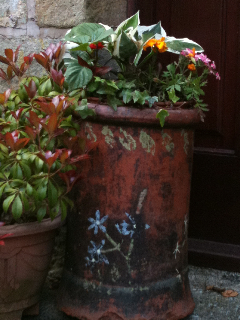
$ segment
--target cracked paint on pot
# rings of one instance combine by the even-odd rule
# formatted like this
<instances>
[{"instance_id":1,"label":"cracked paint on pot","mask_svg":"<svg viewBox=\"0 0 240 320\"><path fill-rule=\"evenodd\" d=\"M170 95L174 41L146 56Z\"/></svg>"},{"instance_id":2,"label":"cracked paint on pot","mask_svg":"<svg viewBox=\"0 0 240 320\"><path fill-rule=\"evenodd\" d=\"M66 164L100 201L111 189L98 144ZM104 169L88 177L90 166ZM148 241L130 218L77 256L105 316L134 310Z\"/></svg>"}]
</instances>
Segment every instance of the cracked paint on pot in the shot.
<instances>
[{"instance_id":1,"label":"cracked paint on pot","mask_svg":"<svg viewBox=\"0 0 240 320\"><path fill-rule=\"evenodd\" d=\"M181 136L183 136L184 140L184 150L186 154L188 154L189 144L188 134L189 133L185 132L185 130L182 130L181 132Z\"/></svg>"},{"instance_id":2,"label":"cracked paint on pot","mask_svg":"<svg viewBox=\"0 0 240 320\"><path fill-rule=\"evenodd\" d=\"M152 154L153 156L155 153L155 143L153 139L152 139L150 135L148 135L143 129L140 134L140 135L139 139L142 145L143 149L147 152Z\"/></svg>"}]
</instances>

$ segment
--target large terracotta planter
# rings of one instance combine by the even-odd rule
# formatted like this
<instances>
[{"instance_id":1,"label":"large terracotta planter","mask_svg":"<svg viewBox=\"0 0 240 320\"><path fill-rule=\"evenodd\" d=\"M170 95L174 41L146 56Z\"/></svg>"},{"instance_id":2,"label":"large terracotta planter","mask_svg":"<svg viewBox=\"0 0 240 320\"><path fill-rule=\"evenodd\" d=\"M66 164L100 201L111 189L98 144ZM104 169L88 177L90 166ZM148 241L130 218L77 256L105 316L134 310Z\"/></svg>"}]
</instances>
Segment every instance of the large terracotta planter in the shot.
<instances>
[{"instance_id":1,"label":"large terracotta planter","mask_svg":"<svg viewBox=\"0 0 240 320\"><path fill-rule=\"evenodd\" d=\"M6 226L0 227L0 235L11 233L13 235L4 239L5 245L0 247L0 320L21 320L22 314L38 314L38 303L40 296L40 291L46 278L50 264L56 229L61 225L61 217L59 216L54 220L46 219L40 223L36 222L17 225Z\"/></svg>"},{"instance_id":2,"label":"large terracotta planter","mask_svg":"<svg viewBox=\"0 0 240 320\"><path fill-rule=\"evenodd\" d=\"M92 105L97 114L95 119L84 121L82 131L89 140L99 142L98 149L93 154L87 169L87 178L81 182L76 198L75 212L68 217L68 239L65 269L59 299L59 308L67 314L85 320L158 320L162 319L178 320L193 312L194 304L188 283L187 246L187 232L194 131L194 125L200 121L198 110L170 110L164 129L160 127L159 122L156 118L156 110L119 107L116 113L109 106Z\"/></svg>"}]
</instances>

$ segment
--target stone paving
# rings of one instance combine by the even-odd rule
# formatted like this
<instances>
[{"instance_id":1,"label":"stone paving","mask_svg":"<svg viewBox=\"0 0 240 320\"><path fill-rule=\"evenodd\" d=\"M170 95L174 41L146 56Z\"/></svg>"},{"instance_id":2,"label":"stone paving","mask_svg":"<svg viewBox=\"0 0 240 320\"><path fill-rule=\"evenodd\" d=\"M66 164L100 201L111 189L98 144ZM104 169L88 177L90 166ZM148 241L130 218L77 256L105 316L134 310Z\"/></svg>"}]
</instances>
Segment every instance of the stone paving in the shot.
<instances>
[{"instance_id":1,"label":"stone paving","mask_svg":"<svg viewBox=\"0 0 240 320\"><path fill-rule=\"evenodd\" d=\"M189 275L192 293L196 304L196 307L193 314L183 320L240 320L240 273L235 273L191 266L189 268ZM37 316L26 316L21 319L23 320L75 320L76 318L69 317L56 309L56 298L57 290L51 290L46 287L45 288L42 295L42 300L40 306L40 314ZM215 286L219 288L231 289L237 291L239 295L233 298L225 298L220 294L216 292L206 290L206 286Z\"/></svg>"}]
</instances>

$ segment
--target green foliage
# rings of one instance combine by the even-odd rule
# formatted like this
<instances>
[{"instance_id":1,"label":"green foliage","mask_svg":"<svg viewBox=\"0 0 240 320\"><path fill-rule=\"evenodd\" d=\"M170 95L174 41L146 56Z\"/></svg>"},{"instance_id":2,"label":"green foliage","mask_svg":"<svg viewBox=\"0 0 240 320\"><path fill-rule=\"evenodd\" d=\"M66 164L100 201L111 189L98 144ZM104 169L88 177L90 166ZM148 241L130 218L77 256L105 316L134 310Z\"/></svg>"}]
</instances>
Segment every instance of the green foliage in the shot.
<instances>
[{"instance_id":1,"label":"green foliage","mask_svg":"<svg viewBox=\"0 0 240 320\"><path fill-rule=\"evenodd\" d=\"M71 190L74 185L81 177L80 161L89 158L83 147L83 141L78 135L79 127L78 120L73 118L72 113L77 112L83 119L90 115L94 116L94 111L88 108L87 100L79 100L83 94L83 90L75 90L70 93L64 84L65 78L63 74L58 68L58 54L49 62L49 57L36 55L36 60L48 71L48 75L41 78L34 77L22 78L19 74L19 89L6 91L0 95L0 159L1 163L0 170L0 205L4 208L0 212L0 221L10 224L15 222L40 221L48 217L54 218L59 212L65 218L71 202L66 196ZM57 45L58 50L62 48Z\"/></svg>"},{"instance_id":2,"label":"green foliage","mask_svg":"<svg viewBox=\"0 0 240 320\"><path fill-rule=\"evenodd\" d=\"M206 79L209 74L213 74L219 78L211 61L205 56L200 54L204 50L199 44L187 38L178 39L167 35L160 22L150 26L140 26L139 21L139 12L124 21L113 31L110 27L94 23L84 23L75 27L65 36L65 40L72 42L66 44L73 59L64 59L67 68L66 77L70 89L84 89L83 99L90 97L96 97L112 106L114 110L121 104L143 105L155 108L158 102L172 101L172 106L178 102L188 101L190 107L196 107L204 111L208 110L200 97L205 94L202 88L206 83ZM166 51L179 55L179 60L163 68L159 62ZM160 119L162 124L166 116L162 111ZM84 111L84 107L78 107L78 111ZM148 54L142 56L146 49Z\"/></svg>"}]
</instances>

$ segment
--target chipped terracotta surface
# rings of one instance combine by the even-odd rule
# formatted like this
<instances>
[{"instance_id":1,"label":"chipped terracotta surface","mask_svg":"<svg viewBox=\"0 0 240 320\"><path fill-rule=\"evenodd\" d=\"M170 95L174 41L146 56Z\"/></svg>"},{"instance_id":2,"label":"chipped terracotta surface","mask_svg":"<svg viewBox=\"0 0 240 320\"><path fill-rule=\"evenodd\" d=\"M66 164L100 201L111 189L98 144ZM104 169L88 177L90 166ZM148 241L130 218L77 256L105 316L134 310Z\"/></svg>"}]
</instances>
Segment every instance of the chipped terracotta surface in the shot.
<instances>
[{"instance_id":1,"label":"chipped terracotta surface","mask_svg":"<svg viewBox=\"0 0 240 320\"><path fill-rule=\"evenodd\" d=\"M162 130L155 118L156 111L151 113L147 112L143 120L138 120L134 109L121 107L116 113L111 113L106 106L96 106L97 116L93 121L84 121L82 127L83 134L100 144L88 165L86 179L82 181L77 194L76 211L69 216L68 227L69 236L66 263L59 300L59 305L65 313L80 319L93 320L156 320L167 319L178 320L193 312L194 304L189 287L187 260L187 231L193 144L193 130L189 125L192 119L197 122L198 113L193 110L183 110L183 114L179 116L185 125L175 123L177 118L175 114L169 117L167 126ZM187 152L182 132L183 128L188 137ZM88 254L96 253L99 249L98 260L92 254L90 259ZM147 125L143 123L147 118ZM170 127L171 122L175 128Z\"/></svg>"}]
</instances>

